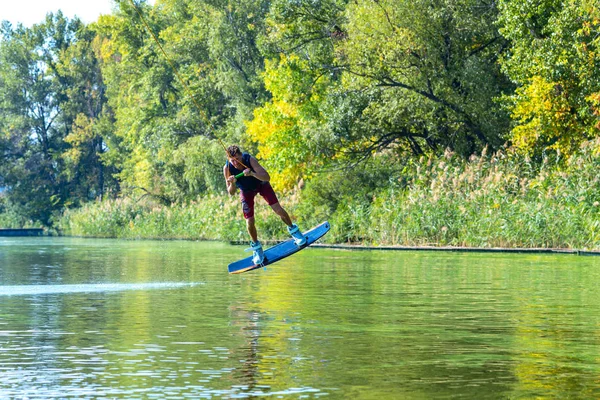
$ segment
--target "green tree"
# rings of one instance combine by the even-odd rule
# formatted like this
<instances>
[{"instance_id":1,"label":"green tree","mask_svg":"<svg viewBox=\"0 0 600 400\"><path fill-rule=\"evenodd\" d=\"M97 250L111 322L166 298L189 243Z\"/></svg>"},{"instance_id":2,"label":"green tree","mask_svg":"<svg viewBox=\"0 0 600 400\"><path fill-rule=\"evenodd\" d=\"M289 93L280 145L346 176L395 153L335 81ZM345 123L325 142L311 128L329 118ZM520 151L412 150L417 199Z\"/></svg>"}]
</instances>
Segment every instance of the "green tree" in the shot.
<instances>
[{"instance_id":1,"label":"green tree","mask_svg":"<svg viewBox=\"0 0 600 400\"><path fill-rule=\"evenodd\" d=\"M600 89L600 9L596 0L539 0L524 2L513 0L501 0L500 4L501 14L500 22L501 32L512 44L510 52L502 59L503 69L518 86L514 94L507 98L514 123L511 135L512 143L522 151L530 155L537 155L549 151L558 151L568 155L578 149L581 142L597 136L600 128L598 124Z\"/></svg>"},{"instance_id":2,"label":"green tree","mask_svg":"<svg viewBox=\"0 0 600 400\"><path fill-rule=\"evenodd\" d=\"M496 63L508 44L495 27L498 11L494 3L480 0L429 0L415 1L391 0L384 1L362 0L347 3L333 0L306 1L298 0L275 2L270 17L269 51L283 53L282 57L274 58L278 65L267 69L265 80L273 96L273 101L255 112L255 120L248 125L264 154L280 157L274 165L283 173L293 168L290 162L303 165L297 158L279 156L289 153L298 137L310 149L303 160L304 164L312 164L315 156L355 163L379 152L420 153L450 148L466 156L487 146L497 147L503 144L509 121L508 116L495 99L512 88ZM268 131L267 127L275 128L269 135L259 133ZM277 122L285 121L281 129L276 128ZM290 120L290 115L297 115L297 121ZM279 145L272 144L275 136Z\"/></svg>"},{"instance_id":3,"label":"green tree","mask_svg":"<svg viewBox=\"0 0 600 400\"><path fill-rule=\"evenodd\" d=\"M246 0L240 1L222 0L208 2L211 6L211 26L209 38L209 48L211 59L215 62L217 69L217 80L225 95L230 99L229 101L243 117L248 117L254 108L268 100L268 93L265 89L261 74L264 70L264 57L261 51L260 46L264 39L266 27L266 16L269 10L270 1L262 0Z\"/></svg>"},{"instance_id":4,"label":"green tree","mask_svg":"<svg viewBox=\"0 0 600 400\"><path fill-rule=\"evenodd\" d=\"M77 41L71 44L61 55L56 67L57 73L65 83L62 94L66 100L62 106L62 111L71 123L71 130L63 139L68 145L62 156L65 163L65 174L72 187L68 202L78 204L82 201L103 197L106 191L118 192L118 183L114 176L118 172L115 168L105 165L106 161L103 157L107 150L114 125L113 113L107 105L106 90L101 71L99 42L93 30L88 27L81 27L77 32Z\"/></svg>"},{"instance_id":5,"label":"green tree","mask_svg":"<svg viewBox=\"0 0 600 400\"><path fill-rule=\"evenodd\" d=\"M0 168L3 183L7 188L6 199L28 218L49 224L51 214L66 205L92 199L104 192L103 169L96 153L102 142L101 138L87 145L86 153L95 155L69 161L67 156L72 146L66 138L73 134L73 126L78 115L94 118L99 115L105 102L101 77L93 53L89 48L93 36L78 19L68 20L60 13L47 15L45 21L30 28L19 26L14 29L7 23L3 23L0 48L0 127L2 148Z\"/></svg>"},{"instance_id":6,"label":"green tree","mask_svg":"<svg viewBox=\"0 0 600 400\"><path fill-rule=\"evenodd\" d=\"M497 65L497 59L507 45L494 26L498 12L493 2L479 0L397 1L378 1L366 0L352 4L347 8L348 22L345 29L349 38L340 45L340 63L345 69L345 86L359 93L368 93L372 98L361 112L362 118L370 121L366 132L358 136L370 143L365 147L371 150L386 147L395 142L406 142L414 152L420 153L423 145L438 148L448 147L465 155L475 152L486 146L498 147L503 141L502 135L507 126L508 118L493 100L509 88Z\"/></svg>"},{"instance_id":7,"label":"green tree","mask_svg":"<svg viewBox=\"0 0 600 400\"><path fill-rule=\"evenodd\" d=\"M221 144L241 141L243 132L243 121L253 108L264 101L266 94L260 74L263 68L263 59L257 47L268 3L249 1L235 2L229 1L165 0L152 7L142 1L134 8L129 1L119 1L119 7L113 15L102 17L98 23L98 32L102 41L103 72L107 82L109 102L114 110L116 119L115 132L121 144L109 157L122 171L119 176L125 188L138 189L154 195L166 203L193 198L204 191L215 188L214 177L204 172L215 167L215 149L220 148L221 162L226 158ZM162 50L151 35L158 39Z\"/></svg>"}]
</instances>

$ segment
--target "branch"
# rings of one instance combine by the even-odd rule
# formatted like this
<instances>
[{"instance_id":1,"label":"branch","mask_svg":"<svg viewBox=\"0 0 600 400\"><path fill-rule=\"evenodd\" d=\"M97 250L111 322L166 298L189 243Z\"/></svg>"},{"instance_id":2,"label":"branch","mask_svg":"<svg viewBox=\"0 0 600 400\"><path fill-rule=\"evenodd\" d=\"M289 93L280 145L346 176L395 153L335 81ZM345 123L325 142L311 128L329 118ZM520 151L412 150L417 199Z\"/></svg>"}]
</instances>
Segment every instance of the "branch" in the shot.
<instances>
[{"instance_id":1,"label":"branch","mask_svg":"<svg viewBox=\"0 0 600 400\"><path fill-rule=\"evenodd\" d=\"M136 186L130 186L129 189L139 189L145 192L146 193L136 200L136 202L138 202L147 196L153 197L159 199L163 204L168 205L172 203L172 200L168 197L164 195L153 193L146 189L147 188Z\"/></svg>"},{"instance_id":2,"label":"branch","mask_svg":"<svg viewBox=\"0 0 600 400\"><path fill-rule=\"evenodd\" d=\"M386 9L380 4L379 0L373 0L379 7L383 12L385 16L388 23L392 29L392 31L395 27L392 23L388 13Z\"/></svg>"},{"instance_id":3,"label":"branch","mask_svg":"<svg viewBox=\"0 0 600 400\"><path fill-rule=\"evenodd\" d=\"M380 82L376 87L399 87L411 91L424 97L434 102L442 105L455 112L462 117L465 124L484 144L489 142L479 127L473 122L468 114L457 106L437 96L432 92L427 92L410 85L396 81L389 77L379 77L366 74L361 74L347 69L348 72L357 75L357 76L369 78Z\"/></svg>"},{"instance_id":4,"label":"branch","mask_svg":"<svg viewBox=\"0 0 600 400\"><path fill-rule=\"evenodd\" d=\"M467 55L467 58L471 57L479 53L484 50L490 46L499 39L502 37L496 36L486 43L482 45L475 49Z\"/></svg>"}]
</instances>

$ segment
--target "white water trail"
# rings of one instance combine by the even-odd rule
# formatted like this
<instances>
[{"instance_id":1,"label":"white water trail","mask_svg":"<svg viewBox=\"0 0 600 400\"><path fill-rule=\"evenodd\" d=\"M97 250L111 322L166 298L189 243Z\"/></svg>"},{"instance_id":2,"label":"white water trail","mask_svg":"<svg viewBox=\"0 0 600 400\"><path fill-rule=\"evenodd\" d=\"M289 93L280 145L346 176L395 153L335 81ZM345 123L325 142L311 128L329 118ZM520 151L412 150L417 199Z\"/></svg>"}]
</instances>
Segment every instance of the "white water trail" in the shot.
<instances>
[{"instance_id":1,"label":"white water trail","mask_svg":"<svg viewBox=\"0 0 600 400\"><path fill-rule=\"evenodd\" d=\"M156 283L141 283L123 284L117 283L95 284L77 284L55 285L20 285L0 286L0 296L38 295L60 294L110 292L137 290L148 290L171 289L186 287L191 287L204 284L202 283L161 282Z\"/></svg>"}]
</instances>

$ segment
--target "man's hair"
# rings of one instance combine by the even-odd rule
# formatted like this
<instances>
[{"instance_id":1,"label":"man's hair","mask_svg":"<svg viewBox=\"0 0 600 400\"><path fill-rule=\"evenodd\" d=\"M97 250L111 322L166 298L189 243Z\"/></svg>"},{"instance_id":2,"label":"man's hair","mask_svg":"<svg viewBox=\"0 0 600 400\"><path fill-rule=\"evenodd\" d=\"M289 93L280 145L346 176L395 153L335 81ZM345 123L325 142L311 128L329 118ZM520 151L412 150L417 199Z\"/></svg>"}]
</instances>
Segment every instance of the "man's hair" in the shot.
<instances>
[{"instance_id":1,"label":"man's hair","mask_svg":"<svg viewBox=\"0 0 600 400\"><path fill-rule=\"evenodd\" d=\"M236 145L232 145L227 148L227 152L228 156L233 157L239 154L242 154L240 148Z\"/></svg>"}]
</instances>

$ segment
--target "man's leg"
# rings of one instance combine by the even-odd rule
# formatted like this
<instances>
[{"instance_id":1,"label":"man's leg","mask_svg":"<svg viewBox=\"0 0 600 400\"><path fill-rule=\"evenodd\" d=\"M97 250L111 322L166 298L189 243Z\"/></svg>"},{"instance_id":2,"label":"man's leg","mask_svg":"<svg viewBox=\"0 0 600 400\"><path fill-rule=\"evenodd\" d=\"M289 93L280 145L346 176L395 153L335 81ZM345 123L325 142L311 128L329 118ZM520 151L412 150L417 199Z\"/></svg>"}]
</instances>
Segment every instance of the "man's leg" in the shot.
<instances>
[{"instance_id":1,"label":"man's leg","mask_svg":"<svg viewBox=\"0 0 600 400\"><path fill-rule=\"evenodd\" d=\"M276 203L271 205L271 207L273 210L281 219L288 227L292 226L293 224L289 215L286 211L280 204L281 203Z\"/></svg>"},{"instance_id":2,"label":"man's leg","mask_svg":"<svg viewBox=\"0 0 600 400\"><path fill-rule=\"evenodd\" d=\"M240 191L240 196L242 207L243 214L246 221L247 230L251 238L253 243L257 243L257 232L255 224L254 211L254 199L257 193L251 192Z\"/></svg>"},{"instance_id":3,"label":"man's leg","mask_svg":"<svg viewBox=\"0 0 600 400\"><path fill-rule=\"evenodd\" d=\"M297 246L302 246L306 243L307 239L306 238L299 229L297 225L293 224L289 215L283 208L279 203L271 204L272 209L274 210L277 215L279 215L283 222L288 226L288 230L289 234L293 237L295 242Z\"/></svg>"},{"instance_id":4,"label":"man's leg","mask_svg":"<svg viewBox=\"0 0 600 400\"><path fill-rule=\"evenodd\" d=\"M288 227L292 227L293 223L288 213L283 208L278 201L277 197L273 189L269 183L267 183L260 186L259 191L261 195L267 202L271 207L272 209L281 219Z\"/></svg>"},{"instance_id":5,"label":"man's leg","mask_svg":"<svg viewBox=\"0 0 600 400\"><path fill-rule=\"evenodd\" d=\"M264 254L261 243L258 241L254 215L254 198L257 193L251 192L241 192L241 198L243 211L246 222L247 230L251 238L251 248L253 251L253 255L252 259L255 264L262 264L264 260Z\"/></svg>"},{"instance_id":6,"label":"man's leg","mask_svg":"<svg viewBox=\"0 0 600 400\"><path fill-rule=\"evenodd\" d=\"M263 263L264 259L264 252L261 244L257 238L257 233L255 225L255 217L251 217L246 219L246 223L248 232L252 240L250 249L253 251L252 259L255 264L259 265Z\"/></svg>"},{"instance_id":7,"label":"man's leg","mask_svg":"<svg viewBox=\"0 0 600 400\"><path fill-rule=\"evenodd\" d=\"M250 236L253 243L255 243L258 241L257 236L257 232L255 224L255 217L251 217L246 219L247 230Z\"/></svg>"},{"instance_id":8,"label":"man's leg","mask_svg":"<svg viewBox=\"0 0 600 400\"><path fill-rule=\"evenodd\" d=\"M288 232L294 239L297 246L303 246L307 241L306 237L302 233L299 229L297 225L293 224L293 223L289 215L283 208L279 203L277 198L270 184L268 184L261 186L260 193L270 206L273 210L281 219L287 226Z\"/></svg>"}]
</instances>

